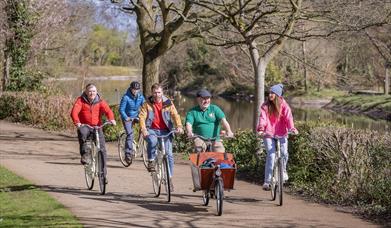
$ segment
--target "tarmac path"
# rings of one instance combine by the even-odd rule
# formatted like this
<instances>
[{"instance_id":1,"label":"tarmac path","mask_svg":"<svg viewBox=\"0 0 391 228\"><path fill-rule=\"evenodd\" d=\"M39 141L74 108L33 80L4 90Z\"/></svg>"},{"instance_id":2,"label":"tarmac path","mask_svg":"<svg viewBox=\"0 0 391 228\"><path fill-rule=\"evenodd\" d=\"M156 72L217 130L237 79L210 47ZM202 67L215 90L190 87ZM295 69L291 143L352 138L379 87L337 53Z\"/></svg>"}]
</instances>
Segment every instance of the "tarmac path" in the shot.
<instances>
[{"instance_id":1,"label":"tarmac path","mask_svg":"<svg viewBox=\"0 0 391 228\"><path fill-rule=\"evenodd\" d=\"M211 199L208 206L202 206L201 192L192 192L192 181L189 163L180 159L176 162L173 182L175 187L170 204L166 202L164 197L154 198L151 178L140 160L136 160L130 167L126 168L122 166L117 156L116 143L108 143L108 178L109 182L106 195L100 195L96 181L93 191L86 190L83 167L79 163L80 158L76 136L57 132L49 132L5 121L0 121L0 165L29 180L50 194L75 214L86 227L356 227L376 227L376 225L361 219L351 214L339 211L335 208L308 202L286 194L284 196L284 204L281 208L276 202L270 201L270 193L261 190L261 186L235 180L235 189L229 192L225 192L223 216L216 216L216 209L215 200Z\"/></svg>"}]
</instances>

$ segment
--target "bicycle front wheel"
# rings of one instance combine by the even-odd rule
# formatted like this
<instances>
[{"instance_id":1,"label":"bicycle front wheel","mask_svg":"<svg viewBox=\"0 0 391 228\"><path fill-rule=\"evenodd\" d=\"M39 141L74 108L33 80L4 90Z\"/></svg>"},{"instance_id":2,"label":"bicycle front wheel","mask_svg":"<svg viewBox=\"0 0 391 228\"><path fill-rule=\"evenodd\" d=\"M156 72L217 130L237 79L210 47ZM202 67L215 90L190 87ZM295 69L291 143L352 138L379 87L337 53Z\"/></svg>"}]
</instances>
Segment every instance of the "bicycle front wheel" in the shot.
<instances>
[{"instance_id":1,"label":"bicycle front wheel","mask_svg":"<svg viewBox=\"0 0 391 228\"><path fill-rule=\"evenodd\" d=\"M141 153L143 158L143 162L146 169L148 166L148 161L147 146L147 142L143 139L145 138L140 137L139 143L138 146L139 153Z\"/></svg>"},{"instance_id":2,"label":"bicycle front wheel","mask_svg":"<svg viewBox=\"0 0 391 228\"><path fill-rule=\"evenodd\" d=\"M162 173L161 164L160 165L157 159L155 162L155 172L153 172L151 173L152 179L153 188L155 195L155 197L159 197L161 190L162 177Z\"/></svg>"},{"instance_id":3,"label":"bicycle front wheel","mask_svg":"<svg viewBox=\"0 0 391 228\"><path fill-rule=\"evenodd\" d=\"M88 190L92 190L92 189L94 185L94 181L96 169L95 161L92 156L92 153L95 148L94 149L93 143L91 143L92 147L91 148L91 153L88 155L90 156L89 159L90 162L84 165L85 177L85 179L87 187ZM90 143L89 141L88 143Z\"/></svg>"},{"instance_id":4,"label":"bicycle front wheel","mask_svg":"<svg viewBox=\"0 0 391 228\"><path fill-rule=\"evenodd\" d=\"M202 201L203 199L203 205L206 206L208 205L209 201L209 190L203 190Z\"/></svg>"},{"instance_id":5,"label":"bicycle front wheel","mask_svg":"<svg viewBox=\"0 0 391 228\"><path fill-rule=\"evenodd\" d=\"M165 187L166 192L167 202L170 202L171 198L171 181L169 171L168 160L166 156L164 156L163 161L163 165L162 163L164 181Z\"/></svg>"},{"instance_id":6,"label":"bicycle front wheel","mask_svg":"<svg viewBox=\"0 0 391 228\"><path fill-rule=\"evenodd\" d=\"M273 168L272 177L270 185L271 185L271 199L273 202L276 198L276 195L278 191L278 182L279 174L278 176L279 170L279 168L277 160L274 163Z\"/></svg>"},{"instance_id":7,"label":"bicycle front wheel","mask_svg":"<svg viewBox=\"0 0 391 228\"><path fill-rule=\"evenodd\" d=\"M222 215L223 207L224 188L223 183L223 179L220 177L216 179L215 184L215 195L216 199L217 215L220 216Z\"/></svg>"},{"instance_id":8,"label":"bicycle front wheel","mask_svg":"<svg viewBox=\"0 0 391 228\"><path fill-rule=\"evenodd\" d=\"M98 171L99 185L101 194L104 195L106 191L106 177L104 173L105 164L104 162L103 155L102 151L99 151L98 154Z\"/></svg>"},{"instance_id":9,"label":"bicycle front wheel","mask_svg":"<svg viewBox=\"0 0 391 228\"><path fill-rule=\"evenodd\" d=\"M279 206L282 206L283 202L283 161L281 157L278 160L278 201Z\"/></svg>"},{"instance_id":10,"label":"bicycle front wheel","mask_svg":"<svg viewBox=\"0 0 391 228\"><path fill-rule=\"evenodd\" d=\"M119 136L117 145L119 158L121 162L124 167L128 167L130 164L125 161L125 148L126 138L127 136L125 132L124 132Z\"/></svg>"}]
</instances>

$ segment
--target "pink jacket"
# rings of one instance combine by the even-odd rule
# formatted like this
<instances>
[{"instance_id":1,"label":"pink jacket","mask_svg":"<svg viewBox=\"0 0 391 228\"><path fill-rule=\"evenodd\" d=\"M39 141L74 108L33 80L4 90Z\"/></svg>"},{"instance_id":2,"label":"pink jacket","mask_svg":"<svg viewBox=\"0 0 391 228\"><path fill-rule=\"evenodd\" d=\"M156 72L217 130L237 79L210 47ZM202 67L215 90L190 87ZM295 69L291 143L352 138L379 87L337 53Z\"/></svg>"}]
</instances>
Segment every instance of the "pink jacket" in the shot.
<instances>
[{"instance_id":1,"label":"pink jacket","mask_svg":"<svg viewBox=\"0 0 391 228\"><path fill-rule=\"evenodd\" d=\"M268 107L266 103L266 102L262 104L261 108L261 112L258 123L257 129L258 133L259 131L263 131L266 135L277 136L285 136L289 133L287 132L290 131L295 130L292 113L290 108L287 102L281 97L279 97L281 103L281 107L280 116L278 119L275 115L270 116L268 112Z\"/></svg>"}]
</instances>

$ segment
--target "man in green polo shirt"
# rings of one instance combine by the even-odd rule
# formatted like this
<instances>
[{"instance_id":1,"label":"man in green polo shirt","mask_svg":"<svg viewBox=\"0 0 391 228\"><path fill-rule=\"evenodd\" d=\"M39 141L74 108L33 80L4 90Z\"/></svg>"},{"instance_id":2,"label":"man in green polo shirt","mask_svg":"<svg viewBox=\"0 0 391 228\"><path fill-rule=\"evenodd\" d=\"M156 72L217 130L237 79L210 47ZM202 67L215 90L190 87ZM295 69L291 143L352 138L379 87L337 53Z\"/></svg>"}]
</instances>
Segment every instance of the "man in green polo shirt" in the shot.
<instances>
[{"instance_id":1,"label":"man in green polo shirt","mask_svg":"<svg viewBox=\"0 0 391 228\"><path fill-rule=\"evenodd\" d=\"M187 134L189 138L193 138L194 134L199 135L205 138L216 138L212 145L212 151L217 152L224 152L225 150L223 145L220 139L220 122L227 133L227 137L234 137L229 124L225 117L224 113L217 105L211 104L211 94L207 89L202 89L197 92L197 98L198 105L189 110L186 116L186 126ZM194 140L195 151L206 151L206 144L201 138L197 137Z\"/></svg>"}]
</instances>

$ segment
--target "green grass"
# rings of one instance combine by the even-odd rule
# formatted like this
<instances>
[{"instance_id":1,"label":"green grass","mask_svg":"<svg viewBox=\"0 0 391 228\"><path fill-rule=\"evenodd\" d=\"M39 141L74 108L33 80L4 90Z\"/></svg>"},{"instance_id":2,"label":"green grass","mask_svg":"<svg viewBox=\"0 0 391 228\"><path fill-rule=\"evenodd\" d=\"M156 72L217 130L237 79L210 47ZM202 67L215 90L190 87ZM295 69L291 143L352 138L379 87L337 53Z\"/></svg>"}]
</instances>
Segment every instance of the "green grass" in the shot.
<instances>
[{"instance_id":1,"label":"green grass","mask_svg":"<svg viewBox=\"0 0 391 228\"><path fill-rule=\"evenodd\" d=\"M82 227L78 220L63 206L45 192L40 190L34 185L22 178L17 176L0 165L0 227L78 227Z\"/></svg>"},{"instance_id":2,"label":"green grass","mask_svg":"<svg viewBox=\"0 0 391 228\"><path fill-rule=\"evenodd\" d=\"M345 105L346 106L356 107L365 110L376 108L387 111L391 111L391 96L381 95L354 95L350 96L345 96L337 97L334 99L336 103Z\"/></svg>"},{"instance_id":3,"label":"green grass","mask_svg":"<svg viewBox=\"0 0 391 228\"><path fill-rule=\"evenodd\" d=\"M318 92L315 90L310 90L305 93L302 91L294 92L290 94L287 95L289 96L298 96L302 98L308 99L312 99L329 98L343 96L347 94L347 92L333 89L323 89Z\"/></svg>"}]
</instances>

